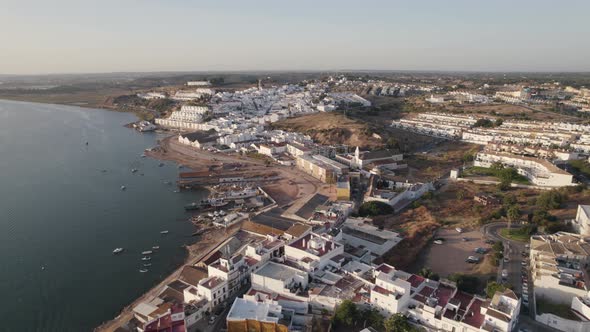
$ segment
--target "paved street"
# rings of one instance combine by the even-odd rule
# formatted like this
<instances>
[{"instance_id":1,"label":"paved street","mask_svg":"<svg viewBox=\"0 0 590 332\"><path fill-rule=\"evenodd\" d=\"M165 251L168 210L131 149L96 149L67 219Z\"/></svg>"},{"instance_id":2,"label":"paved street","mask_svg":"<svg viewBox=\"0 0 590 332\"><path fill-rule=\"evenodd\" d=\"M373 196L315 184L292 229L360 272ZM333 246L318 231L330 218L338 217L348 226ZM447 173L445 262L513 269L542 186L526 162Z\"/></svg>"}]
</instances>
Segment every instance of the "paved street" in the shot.
<instances>
[{"instance_id":1,"label":"paved street","mask_svg":"<svg viewBox=\"0 0 590 332\"><path fill-rule=\"evenodd\" d=\"M506 279L506 283L510 284L517 295L522 296L522 266L523 258L521 254L525 249L526 243L506 239L500 236L500 230L507 227L507 223L491 223L482 227L482 232L487 237L496 241L502 241L504 245L504 256L510 258L508 262L501 261L498 271L497 281L502 283L501 271L506 269L508 273L508 277ZM534 309L533 300L529 294L530 305L529 306L530 317L534 318ZM528 264L528 259L526 259L527 263L526 268L528 277L530 282L530 268ZM530 294L532 291L532 283L528 282L528 290ZM517 225L513 225L513 229L519 226Z\"/></svg>"}]
</instances>

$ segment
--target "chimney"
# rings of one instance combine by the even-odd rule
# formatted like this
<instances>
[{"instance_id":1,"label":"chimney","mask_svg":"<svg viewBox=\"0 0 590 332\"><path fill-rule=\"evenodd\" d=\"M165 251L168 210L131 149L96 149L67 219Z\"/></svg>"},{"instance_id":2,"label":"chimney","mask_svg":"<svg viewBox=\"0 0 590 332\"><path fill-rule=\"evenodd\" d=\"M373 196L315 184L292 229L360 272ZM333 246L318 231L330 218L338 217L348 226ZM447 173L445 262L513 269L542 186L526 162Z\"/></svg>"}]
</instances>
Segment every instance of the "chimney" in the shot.
<instances>
[{"instance_id":1,"label":"chimney","mask_svg":"<svg viewBox=\"0 0 590 332\"><path fill-rule=\"evenodd\" d=\"M302 245L305 249L306 247L306 242L304 237L302 240Z\"/></svg>"}]
</instances>

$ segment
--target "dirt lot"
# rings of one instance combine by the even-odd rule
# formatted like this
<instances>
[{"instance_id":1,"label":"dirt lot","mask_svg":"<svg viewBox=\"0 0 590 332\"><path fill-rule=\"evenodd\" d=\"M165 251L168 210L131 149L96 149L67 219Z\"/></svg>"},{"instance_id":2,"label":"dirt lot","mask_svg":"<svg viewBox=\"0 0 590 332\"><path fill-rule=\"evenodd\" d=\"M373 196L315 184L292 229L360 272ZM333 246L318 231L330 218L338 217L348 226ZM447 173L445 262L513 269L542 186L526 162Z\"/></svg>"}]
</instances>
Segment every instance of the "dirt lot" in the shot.
<instances>
[{"instance_id":1,"label":"dirt lot","mask_svg":"<svg viewBox=\"0 0 590 332\"><path fill-rule=\"evenodd\" d=\"M482 272L491 272L489 271L481 271L482 261L478 264L470 264L464 261L467 257L472 256L480 257L483 261L483 255L477 254L473 251L478 247L491 248L491 245L485 244L483 236L479 230L473 230L459 234L454 228L440 228L436 233L434 238L444 238L445 242L441 245L434 244L430 244L423 250L418 259L416 265L412 267L418 271L421 267L427 267L442 277L446 277L453 273L474 274L479 274ZM467 239L467 242L463 241L463 237Z\"/></svg>"},{"instance_id":2,"label":"dirt lot","mask_svg":"<svg viewBox=\"0 0 590 332\"><path fill-rule=\"evenodd\" d=\"M452 141L444 141L428 146L422 151L416 152L415 154L407 156L404 160L408 165L408 169L405 173L399 173L411 181L428 181L443 176L448 173L450 169L459 167L463 165L463 156L468 153L473 154L477 153L480 147L474 144Z\"/></svg>"},{"instance_id":3,"label":"dirt lot","mask_svg":"<svg viewBox=\"0 0 590 332\"><path fill-rule=\"evenodd\" d=\"M352 119L337 112L322 112L309 115L286 119L273 124L272 128L304 133L311 136L318 143L327 145L336 144L344 144L352 147L357 146L368 148L373 148L382 146L384 142L380 139L372 136L372 131L369 125L358 120Z\"/></svg>"}]
</instances>

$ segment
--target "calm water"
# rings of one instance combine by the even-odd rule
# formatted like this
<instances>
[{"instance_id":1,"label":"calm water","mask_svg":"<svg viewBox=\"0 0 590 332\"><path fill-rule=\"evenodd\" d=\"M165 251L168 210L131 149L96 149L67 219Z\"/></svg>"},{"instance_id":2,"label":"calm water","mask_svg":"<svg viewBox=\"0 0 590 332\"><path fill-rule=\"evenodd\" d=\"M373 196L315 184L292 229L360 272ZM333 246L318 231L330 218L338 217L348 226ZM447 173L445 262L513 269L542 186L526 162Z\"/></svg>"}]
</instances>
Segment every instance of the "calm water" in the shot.
<instances>
[{"instance_id":1,"label":"calm water","mask_svg":"<svg viewBox=\"0 0 590 332\"><path fill-rule=\"evenodd\" d=\"M191 243L191 227L182 205L205 196L206 192L174 193L174 187L163 182L177 180L177 166L167 161L164 167L158 167L159 161L140 157L144 149L154 146L157 138L156 134L142 134L121 126L134 120L135 116L128 114L55 105L0 101L0 295L0 331L89 331L103 321L114 317L123 306L129 303L181 264L186 255L181 245ZM141 252L155 245L160 245L160 251L152 257L149 273L139 273ZM113 256L112 249L123 246L126 250L122 255ZM169 230L169 235L161 235L160 230ZM130 172L132 168L140 169L135 175ZM120 191L120 185L126 185L127 191Z\"/></svg>"}]
</instances>

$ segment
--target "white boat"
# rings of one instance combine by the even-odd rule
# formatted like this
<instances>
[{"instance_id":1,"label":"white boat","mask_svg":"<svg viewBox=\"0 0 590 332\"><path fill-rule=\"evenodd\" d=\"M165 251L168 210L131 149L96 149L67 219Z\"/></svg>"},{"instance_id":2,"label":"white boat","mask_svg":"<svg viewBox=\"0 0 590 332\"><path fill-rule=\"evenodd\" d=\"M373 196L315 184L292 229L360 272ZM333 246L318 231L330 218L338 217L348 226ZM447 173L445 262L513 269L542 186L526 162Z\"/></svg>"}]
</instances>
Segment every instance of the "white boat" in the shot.
<instances>
[{"instance_id":1,"label":"white boat","mask_svg":"<svg viewBox=\"0 0 590 332\"><path fill-rule=\"evenodd\" d=\"M113 254L118 254L124 251L124 248L117 248L113 250Z\"/></svg>"},{"instance_id":2,"label":"white boat","mask_svg":"<svg viewBox=\"0 0 590 332\"><path fill-rule=\"evenodd\" d=\"M219 213L220 216L225 216L226 214L226 212L224 210L220 210Z\"/></svg>"},{"instance_id":3,"label":"white boat","mask_svg":"<svg viewBox=\"0 0 590 332\"><path fill-rule=\"evenodd\" d=\"M143 265L144 267L148 267L152 265L151 263L144 263Z\"/></svg>"},{"instance_id":4,"label":"white boat","mask_svg":"<svg viewBox=\"0 0 590 332\"><path fill-rule=\"evenodd\" d=\"M147 156L145 154L141 154L140 156L141 158L145 158Z\"/></svg>"},{"instance_id":5,"label":"white boat","mask_svg":"<svg viewBox=\"0 0 590 332\"><path fill-rule=\"evenodd\" d=\"M158 246L153 246L152 248L153 250L157 250L161 248Z\"/></svg>"},{"instance_id":6,"label":"white boat","mask_svg":"<svg viewBox=\"0 0 590 332\"><path fill-rule=\"evenodd\" d=\"M141 260L146 261L152 260L151 259L151 257L147 256L144 257L143 256Z\"/></svg>"},{"instance_id":7,"label":"white boat","mask_svg":"<svg viewBox=\"0 0 590 332\"><path fill-rule=\"evenodd\" d=\"M153 253L153 252L149 250L148 251L144 251L143 250L142 255L149 255Z\"/></svg>"},{"instance_id":8,"label":"white boat","mask_svg":"<svg viewBox=\"0 0 590 332\"><path fill-rule=\"evenodd\" d=\"M213 213L209 212L207 215L208 217L213 218L214 217Z\"/></svg>"},{"instance_id":9,"label":"white boat","mask_svg":"<svg viewBox=\"0 0 590 332\"><path fill-rule=\"evenodd\" d=\"M170 232L168 230L164 230L159 233L163 234L167 234Z\"/></svg>"},{"instance_id":10,"label":"white boat","mask_svg":"<svg viewBox=\"0 0 590 332\"><path fill-rule=\"evenodd\" d=\"M123 191L126 190L126 186L123 185L119 188Z\"/></svg>"},{"instance_id":11,"label":"white boat","mask_svg":"<svg viewBox=\"0 0 590 332\"><path fill-rule=\"evenodd\" d=\"M139 272L144 273L148 272L148 269L139 269Z\"/></svg>"},{"instance_id":12,"label":"white boat","mask_svg":"<svg viewBox=\"0 0 590 332\"><path fill-rule=\"evenodd\" d=\"M135 168L134 168L130 171L133 173L135 173L139 170Z\"/></svg>"}]
</instances>

